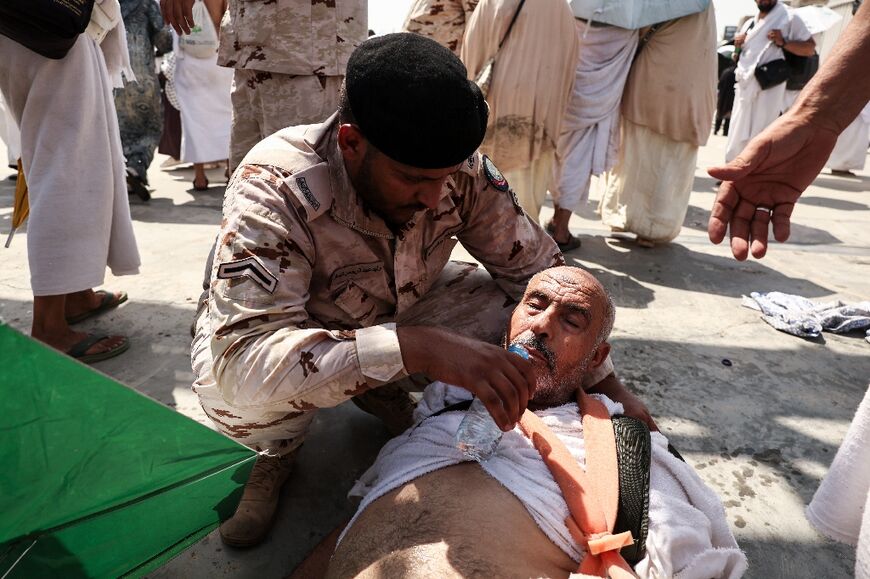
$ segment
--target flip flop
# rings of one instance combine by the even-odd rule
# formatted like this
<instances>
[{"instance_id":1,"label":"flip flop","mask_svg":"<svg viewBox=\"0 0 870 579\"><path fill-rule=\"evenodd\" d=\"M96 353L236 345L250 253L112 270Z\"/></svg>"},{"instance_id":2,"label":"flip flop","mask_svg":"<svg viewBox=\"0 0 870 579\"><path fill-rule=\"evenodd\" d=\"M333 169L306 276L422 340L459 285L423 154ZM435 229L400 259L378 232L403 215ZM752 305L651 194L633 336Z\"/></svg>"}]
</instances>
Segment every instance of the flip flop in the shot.
<instances>
[{"instance_id":1,"label":"flip flop","mask_svg":"<svg viewBox=\"0 0 870 579\"><path fill-rule=\"evenodd\" d=\"M70 316L66 318L67 324L76 324L115 308L121 304L127 301L128 297L126 292L120 292L118 296L113 293L103 290L99 290L94 293L102 296L100 300L100 304L95 308L74 316Z\"/></svg>"},{"instance_id":2,"label":"flip flop","mask_svg":"<svg viewBox=\"0 0 870 579\"><path fill-rule=\"evenodd\" d=\"M81 362L86 363L91 363L115 357L129 349L130 343L126 337L122 337L123 341L116 347L108 350L92 354L84 353L94 345L109 338L109 336L100 334L89 334L85 338L74 345L65 353Z\"/></svg>"},{"instance_id":3,"label":"flip flop","mask_svg":"<svg viewBox=\"0 0 870 579\"><path fill-rule=\"evenodd\" d=\"M556 242L561 252L564 253L581 247L582 243L580 238L572 234L569 234L569 238L566 242L562 243Z\"/></svg>"}]
</instances>

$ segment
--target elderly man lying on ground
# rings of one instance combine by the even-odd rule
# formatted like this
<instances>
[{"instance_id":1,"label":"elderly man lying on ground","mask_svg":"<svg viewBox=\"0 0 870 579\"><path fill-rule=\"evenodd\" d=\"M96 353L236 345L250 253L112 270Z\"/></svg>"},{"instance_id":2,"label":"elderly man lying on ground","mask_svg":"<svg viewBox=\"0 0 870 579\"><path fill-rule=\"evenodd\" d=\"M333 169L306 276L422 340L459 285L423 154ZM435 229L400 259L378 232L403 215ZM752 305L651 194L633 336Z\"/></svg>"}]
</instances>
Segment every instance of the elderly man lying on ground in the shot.
<instances>
[{"instance_id":1,"label":"elderly man lying on ground","mask_svg":"<svg viewBox=\"0 0 870 579\"><path fill-rule=\"evenodd\" d=\"M640 505L648 514L648 533L635 524L633 536L641 543L632 547L627 533L619 533L620 521L636 515L624 512L626 491L616 474L626 465L617 461L611 416L622 413L621 405L603 396L577 392L584 375L603 362L611 348L606 340L613 326L614 308L606 291L594 277L578 268L557 266L535 275L508 323L507 342L525 346L537 371L536 390L519 425L505 434L494 455L481 463L465 461L453 438L465 412L440 410L471 396L463 389L437 382L427 388L417 410L416 426L389 443L350 493L364 497L359 509L344 533L330 563L328 577L567 577L573 573L598 576L632 577L632 571L641 577L740 577L748 564L730 532L720 501L691 468L669 451L666 437L655 431L650 438L649 490L643 489Z\"/></svg>"}]
</instances>

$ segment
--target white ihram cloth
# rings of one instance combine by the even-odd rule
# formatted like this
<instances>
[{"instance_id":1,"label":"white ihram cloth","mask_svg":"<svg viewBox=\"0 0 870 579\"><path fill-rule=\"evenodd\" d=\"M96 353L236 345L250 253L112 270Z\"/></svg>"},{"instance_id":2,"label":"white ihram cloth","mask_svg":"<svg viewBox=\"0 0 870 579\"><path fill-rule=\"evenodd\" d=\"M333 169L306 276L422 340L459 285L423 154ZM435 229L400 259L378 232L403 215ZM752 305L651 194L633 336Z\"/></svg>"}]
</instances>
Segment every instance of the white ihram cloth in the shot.
<instances>
[{"instance_id":1,"label":"white ihram cloth","mask_svg":"<svg viewBox=\"0 0 870 579\"><path fill-rule=\"evenodd\" d=\"M856 579L870 579L870 387L868 387L828 473L822 481L806 511L807 518L815 528L832 539L857 546L856 563Z\"/></svg>"},{"instance_id":2,"label":"white ihram cloth","mask_svg":"<svg viewBox=\"0 0 870 579\"><path fill-rule=\"evenodd\" d=\"M634 568L640 577L671 577L678 574L682 578L739 577L746 568L746 559L730 532L721 502L689 466L667 452L667 441L660 433L652 433L652 451L647 556ZM462 462L464 456L454 445L454 436L465 413L451 412L423 420L445 406L470 398L470 394L463 389L436 382L427 387L415 413L417 426L387 443L372 466L351 489L350 495L364 497L358 510L346 529L350 528L363 510L379 497L425 474ZM559 488L537 450L518 428L504 435L496 453L480 466L521 501L535 522L551 541L577 562L583 557L582 547L573 540L564 522L570 513ZM576 402L536 412L565 444L575 459L585 468L585 454L581 421ZM593 395L605 404L612 415L623 412L622 405L603 396Z\"/></svg>"},{"instance_id":3,"label":"white ihram cloth","mask_svg":"<svg viewBox=\"0 0 870 579\"><path fill-rule=\"evenodd\" d=\"M811 35L804 22L781 3L777 3L773 9L761 20L754 18L747 21L741 29L741 33L747 33L735 74L736 79L735 97L726 151L726 161L730 161L739 155L748 142L776 119L785 108L785 82L773 87L763 90L753 74L757 65L784 58L783 50L772 43L767 37L768 33L775 29L781 30L784 38L788 41L805 41L810 39ZM752 22L756 22L751 31L749 27Z\"/></svg>"},{"instance_id":4,"label":"white ihram cloth","mask_svg":"<svg viewBox=\"0 0 870 579\"><path fill-rule=\"evenodd\" d=\"M551 150L543 153L527 167L511 171L504 171L503 175L515 194L520 205L531 219L537 223L539 222L540 210L546 200L546 194L551 182L555 152Z\"/></svg>"},{"instance_id":5,"label":"white ihram cloth","mask_svg":"<svg viewBox=\"0 0 870 579\"><path fill-rule=\"evenodd\" d=\"M14 167L20 155L20 133L17 124L8 107L0 94L0 136L7 148L7 162L10 167Z\"/></svg>"},{"instance_id":6,"label":"white ihram cloth","mask_svg":"<svg viewBox=\"0 0 870 579\"><path fill-rule=\"evenodd\" d=\"M639 237L659 243L669 242L679 235L686 213L694 179L698 149L695 144L673 140L650 129L623 118L622 123L622 144L618 162L613 170L607 174L604 181L605 185L598 208L603 224L634 233Z\"/></svg>"},{"instance_id":7,"label":"white ihram cloth","mask_svg":"<svg viewBox=\"0 0 870 579\"><path fill-rule=\"evenodd\" d=\"M120 5L118 0L96 0L88 26L85 33L93 39L101 48L108 74L114 88L124 88L124 79L128 82L136 81L130 61L125 27L122 17Z\"/></svg>"},{"instance_id":8,"label":"white ihram cloth","mask_svg":"<svg viewBox=\"0 0 870 579\"><path fill-rule=\"evenodd\" d=\"M590 177L611 169L616 162L619 143L619 109L624 87L638 42L638 31L614 27L592 27L577 19L576 26L580 41L580 52L571 96L562 121L561 131L557 144L553 178L550 193L555 203L564 209L574 210L588 198Z\"/></svg>"},{"instance_id":9,"label":"white ihram cloth","mask_svg":"<svg viewBox=\"0 0 870 579\"><path fill-rule=\"evenodd\" d=\"M711 3L705 11L680 18L661 26L636 58L627 81L622 103L622 143L617 164L607 177L607 185L598 207L604 224L632 232L643 238L657 242L668 242L678 235L685 217L694 179L698 147L706 143L715 110L716 33L714 9Z\"/></svg>"},{"instance_id":10,"label":"white ihram cloth","mask_svg":"<svg viewBox=\"0 0 870 579\"><path fill-rule=\"evenodd\" d=\"M870 104L869 102L858 116L840 135L827 163L828 167L835 170L863 170L864 168L870 142Z\"/></svg>"},{"instance_id":11,"label":"white ihram cloth","mask_svg":"<svg viewBox=\"0 0 870 579\"><path fill-rule=\"evenodd\" d=\"M107 265L115 275L137 274L140 262L131 220L126 185L126 174L110 77L102 51L90 36L82 33L65 58L58 60L43 57L5 37L0 37L0 89L21 131L21 155L29 191L30 213L27 230L27 244L33 294L37 296L65 294L99 286L103 283Z\"/></svg>"},{"instance_id":12,"label":"white ihram cloth","mask_svg":"<svg viewBox=\"0 0 870 579\"><path fill-rule=\"evenodd\" d=\"M173 33L176 58L176 66L174 81L182 123L181 158L185 162L202 163L223 160L229 158L229 147L232 116L231 90L234 73L233 69L217 65L217 52L210 58L195 58L178 49L177 36Z\"/></svg>"}]
</instances>

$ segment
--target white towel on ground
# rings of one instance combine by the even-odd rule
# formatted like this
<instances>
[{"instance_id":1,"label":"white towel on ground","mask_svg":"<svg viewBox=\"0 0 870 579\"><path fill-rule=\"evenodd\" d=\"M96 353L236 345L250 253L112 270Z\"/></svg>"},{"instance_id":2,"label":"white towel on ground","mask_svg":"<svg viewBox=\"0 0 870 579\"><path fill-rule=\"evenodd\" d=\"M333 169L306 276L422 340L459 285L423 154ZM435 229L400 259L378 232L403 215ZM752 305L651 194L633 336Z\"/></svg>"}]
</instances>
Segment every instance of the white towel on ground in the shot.
<instances>
[{"instance_id":1,"label":"white towel on ground","mask_svg":"<svg viewBox=\"0 0 870 579\"><path fill-rule=\"evenodd\" d=\"M649 517L650 529L646 544L648 554L637 566L641 577L661 577L678 575L686 578L739 577L746 568L746 559L730 532L719 499L701 480L693 469L667 452L667 440L660 434L652 433L653 444ZM351 527L361 512L377 498L425 474L463 461L462 453L454 447L454 436L465 413L451 412L423 420L439 409L470 397L468 391L436 381L427 388L416 412L417 426L387 443L373 466L365 473L351 490L349 495L363 497L359 509L347 528ZM564 523L569 511L559 488L538 452L518 428L505 434L495 454L480 466L522 502L537 525L553 542L578 563L583 555L582 547L574 541ZM573 457L585 468L585 454L580 417L575 402L536 413L566 445ZM611 415L621 413L622 405L602 396L595 396L606 405Z\"/></svg>"},{"instance_id":2,"label":"white towel on ground","mask_svg":"<svg viewBox=\"0 0 870 579\"><path fill-rule=\"evenodd\" d=\"M762 312L763 320L778 330L798 336L814 338L820 336L823 330L835 333L845 333L866 329L870 342L870 301L864 301L853 304L846 304L841 301L815 302L801 296L776 292L752 292L749 297L743 296L742 305Z\"/></svg>"}]
</instances>

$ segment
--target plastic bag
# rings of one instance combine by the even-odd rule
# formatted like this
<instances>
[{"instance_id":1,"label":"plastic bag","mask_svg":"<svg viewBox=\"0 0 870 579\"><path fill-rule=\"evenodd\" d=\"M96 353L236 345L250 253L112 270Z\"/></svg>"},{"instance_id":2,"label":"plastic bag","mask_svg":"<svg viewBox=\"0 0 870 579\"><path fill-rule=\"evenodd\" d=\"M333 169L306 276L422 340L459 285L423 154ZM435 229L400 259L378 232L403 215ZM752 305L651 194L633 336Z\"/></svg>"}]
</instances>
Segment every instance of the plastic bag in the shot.
<instances>
[{"instance_id":1,"label":"plastic bag","mask_svg":"<svg viewBox=\"0 0 870 579\"><path fill-rule=\"evenodd\" d=\"M203 0L197 0L192 7L192 14L194 22L190 34L180 36L178 42L180 49L187 55L197 58L213 58L218 48L218 35L210 15Z\"/></svg>"}]
</instances>

